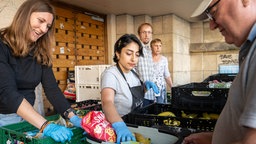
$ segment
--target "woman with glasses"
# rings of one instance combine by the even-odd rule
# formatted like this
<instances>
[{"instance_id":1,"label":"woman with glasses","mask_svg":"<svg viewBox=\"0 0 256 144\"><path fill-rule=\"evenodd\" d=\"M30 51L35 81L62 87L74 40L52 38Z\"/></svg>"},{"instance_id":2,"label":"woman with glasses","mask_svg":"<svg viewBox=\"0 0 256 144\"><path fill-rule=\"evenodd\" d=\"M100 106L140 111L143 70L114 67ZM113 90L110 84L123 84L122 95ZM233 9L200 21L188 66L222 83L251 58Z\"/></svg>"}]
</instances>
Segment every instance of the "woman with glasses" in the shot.
<instances>
[{"instance_id":1,"label":"woman with glasses","mask_svg":"<svg viewBox=\"0 0 256 144\"><path fill-rule=\"evenodd\" d=\"M214 30L218 29L224 37L226 42L229 44L233 44L240 47L239 56L239 72L233 82L229 90L229 95L226 103L218 119L213 132L206 132L193 134L185 138L183 144L188 144L252 144L256 143L256 91L255 87L256 83L256 11L256 0L203 0L192 16L195 20L203 20L209 17L210 29Z\"/></svg>"}]
</instances>

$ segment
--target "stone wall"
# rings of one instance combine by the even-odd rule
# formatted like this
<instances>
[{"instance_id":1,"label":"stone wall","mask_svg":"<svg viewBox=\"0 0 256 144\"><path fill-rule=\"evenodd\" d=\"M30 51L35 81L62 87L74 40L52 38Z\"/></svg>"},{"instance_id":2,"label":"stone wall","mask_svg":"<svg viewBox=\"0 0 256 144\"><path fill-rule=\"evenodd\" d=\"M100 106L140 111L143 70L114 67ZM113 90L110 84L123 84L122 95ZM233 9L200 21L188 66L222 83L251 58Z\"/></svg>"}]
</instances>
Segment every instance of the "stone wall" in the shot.
<instances>
[{"instance_id":1,"label":"stone wall","mask_svg":"<svg viewBox=\"0 0 256 144\"><path fill-rule=\"evenodd\" d=\"M0 17L1 19L0 24L0 28L8 26L12 20L16 12L19 7L25 0L0 0Z\"/></svg>"},{"instance_id":2,"label":"stone wall","mask_svg":"<svg viewBox=\"0 0 256 144\"><path fill-rule=\"evenodd\" d=\"M112 64L113 51L114 43L119 37L125 33L132 33L137 34L137 29L140 24L144 22L147 22L152 24L154 28L153 38L160 38L163 42L163 55L168 58L169 66L174 85L179 85L194 82L199 82L212 74L218 73L218 66L224 62L230 61L231 63L237 61L238 55L238 48L225 44L224 39L218 31L219 30L212 31L208 28L209 26L208 22L190 23L182 19L175 15L171 14L153 17L146 15L133 16L131 15L124 14L122 15L107 15L107 39L109 58L108 57L109 64ZM0 15L1 19L0 23L0 27L8 26L12 20L17 9L25 0L1 0L0 7ZM229 60L222 60L226 57Z\"/></svg>"},{"instance_id":3,"label":"stone wall","mask_svg":"<svg viewBox=\"0 0 256 144\"><path fill-rule=\"evenodd\" d=\"M163 47L162 54L168 58L169 65L169 69L172 77L174 86L180 85L193 82L201 82L210 75L218 73L218 69L219 65L224 64L237 64L238 60L238 53L239 49L233 45L226 44L223 36L217 30L211 31L209 28L209 22L204 22L192 23L188 22L177 16L172 14L166 15L161 16L151 17L147 15L133 16L125 14L112 17L116 19L115 23L116 27L116 33L108 33L108 35L116 35L116 38L109 44L109 48L113 48L114 43L117 38L126 33L132 33L137 34L137 29L140 24L146 22L153 24L153 38L160 38L163 42Z\"/></svg>"},{"instance_id":4,"label":"stone wall","mask_svg":"<svg viewBox=\"0 0 256 144\"><path fill-rule=\"evenodd\" d=\"M168 58L169 68L174 85L178 85L185 84L190 82L190 56L189 52L190 36L190 23L172 14L166 15L161 16L151 17L147 15L133 16L125 14L116 16L116 40L122 35L126 33L133 33L137 35L137 29L140 24L146 22L151 23L153 27L153 38L160 38L163 43L162 54Z\"/></svg>"},{"instance_id":5,"label":"stone wall","mask_svg":"<svg viewBox=\"0 0 256 144\"><path fill-rule=\"evenodd\" d=\"M191 82L200 82L209 76L215 74L219 73L219 66L225 64L225 65L229 65L238 64L238 56L239 48L233 45L226 44L224 38L218 31L218 30L211 31L209 28L209 22L201 22L197 23L191 23L191 33L190 54L191 58L190 67Z\"/></svg>"}]
</instances>

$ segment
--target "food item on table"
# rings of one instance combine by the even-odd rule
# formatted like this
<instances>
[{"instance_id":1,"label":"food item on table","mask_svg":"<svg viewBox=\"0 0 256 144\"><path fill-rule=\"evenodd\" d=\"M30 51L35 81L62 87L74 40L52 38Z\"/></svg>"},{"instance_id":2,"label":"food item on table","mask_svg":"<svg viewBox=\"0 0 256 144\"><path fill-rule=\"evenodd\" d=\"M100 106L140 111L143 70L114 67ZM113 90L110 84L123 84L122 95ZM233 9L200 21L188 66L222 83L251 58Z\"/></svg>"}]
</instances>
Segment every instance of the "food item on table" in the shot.
<instances>
[{"instance_id":1,"label":"food item on table","mask_svg":"<svg viewBox=\"0 0 256 144\"><path fill-rule=\"evenodd\" d=\"M220 82L216 80L212 80L214 81L209 81L209 86L208 84L209 88L230 88L231 84L232 86L232 81L226 82Z\"/></svg>"},{"instance_id":2,"label":"food item on table","mask_svg":"<svg viewBox=\"0 0 256 144\"><path fill-rule=\"evenodd\" d=\"M183 119L184 118L189 118L193 119L197 117L198 114L193 113L189 114L187 114L183 111L181 111Z\"/></svg>"},{"instance_id":3,"label":"food item on table","mask_svg":"<svg viewBox=\"0 0 256 144\"><path fill-rule=\"evenodd\" d=\"M167 120L163 120L163 123L168 126L180 126L181 122L180 124L180 121L176 120L165 119Z\"/></svg>"},{"instance_id":4,"label":"food item on table","mask_svg":"<svg viewBox=\"0 0 256 144\"><path fill-rule=\"evenodd\" d=\"M68 83L66 89L65 88L63 95L64 93L64 95L67 99L76 100L76 92L75 83Z\"/></svg>"},{"instance_id":5,"label":"food item on table","mask_svg":"<svg viewBox=\"0 0 256 144\"><path fill-rule=\"evenodd\" d=\"M211 119L218 119L219 118L219 114L210 113L209 116Z\"/></svg>"},{"instance_id":6,"label":"food item on table","mask_svg":"<svg viewBox=\"0 0 256 144\"><path fill-rule=\"evenodd\" d=\"M106 119L104 114L100 111L89 111L82 119L82 127L88 134L94 138L104 141L111 142L116 142L116 135L114 130L111 125Z\"/></svg>"},{"instance_id":7,"label":"food item on table","mask_svg":"<svg viewBox=\"0 0 256 144\"><path fill-rule=\"evenodd\" d=\"M206 112L201 115L204 116L200 118L202 119L210 120L211 119L208 113L207 114Z\"/></svg>"},{"instance_id":8,"label":"food item on table","mask_svg":"<svg viewBox=\"0 0 256 144\"><path fill-rule=\"evenodd\" d=\"M166 112L162 112L157 115L159 116L167 116L176 117L174 113L169 111L164 111Z\"/></svg>"},{"instance_id":9,"label":"food item on table","mask_svg":"<svg viewBox=\"0 0 256 144\"><path fill-rule=\"evenodd\" d=\"M187 118L187 116L185 112L183 111L181 111L181 115L183 118Z\"/></svg>"},{"instance_id":10,"label":"food item on table","mask_svg":"<svg viewBox=\"0 0 256 144\"><path fill-rule=\"evenodd\" d=\"M133 141L128 141L124 142L121 142L121 144L141 144L141 143ZM110 144L109 142L108 144Z\"/></svg>"},{"instance_id":11,"label":"food item on table","mask_svg":"<svg viewBox=\"0 0 256 144\"><path fill-rule=\"evenodd\" d=\"M141 144L151 144L151 142L150 138L147 138L142 135L143 134L138 133L134 133L137 143L138 142Z\"/></svg>"},{"instance_id":12,"label":"food item on table","mask_svg":"<svg viewBox=\"0 0 256 144\"><path fill-rule=\"evenodd\" d=\"M187 118L191 118L192 119L196 118L198 114L192 113L193 114L189 114L188 113Z\"/></svg>"},{"instance_id":13,"label":"food item on table","mask_svg":"<svg viewBox=\"0 0 256 144\"><path fill-rule=\"evenodd\" d=\"M73 125L70 121L65 119L61 116L59 116L58 119L50 121L50 123L54 123L55 124L64 126L69 128L73 127ZM26 137L29 138L37 138L39 139L43 137L43 133L39 132L39 130L37 129L35 130L33 130L24 132L25 135L26 133Z\"/></svg>"},{"instance_id":14,"label":"food item on table","mask_svg":"<svg viewBox=\"0 0 256 144\"><path fill-rule=\"evenodd\" d=\"M211 113L209 114L206 112L201 115L203 116L198 119L212 120L217 120L219 116L219 114Z\"/></svg>"}]
</instances>

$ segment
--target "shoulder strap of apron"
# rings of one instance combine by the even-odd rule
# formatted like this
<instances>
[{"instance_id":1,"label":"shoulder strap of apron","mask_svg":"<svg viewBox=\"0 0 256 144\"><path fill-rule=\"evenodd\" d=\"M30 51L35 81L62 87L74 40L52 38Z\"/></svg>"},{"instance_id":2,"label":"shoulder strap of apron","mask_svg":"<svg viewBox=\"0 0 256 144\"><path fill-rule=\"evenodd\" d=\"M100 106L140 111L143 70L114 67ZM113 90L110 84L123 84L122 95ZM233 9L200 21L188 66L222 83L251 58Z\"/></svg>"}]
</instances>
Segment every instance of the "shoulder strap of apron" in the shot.
<instances>
[{"instance_id":1,"label":"shoulder strap of apron","mask_svg":"<svg viewBox=\"0 0 256 144\"><path fill-rule=\"evenodd\" d=\"M118 63L116 64L119 71L127 83L129 88L130 88L129 84L126 79L123 73L123 72L120 67ZM140 81L142 86L143 84L143 83L138 74L132 69L132 71L131 69L132 73L136 75Z\"/></svg>"},{"instance_id":2,"label":"shoulder strap of apron","mask_svg":"<svg viewBox=\"0 0 256 144\"><path fill-rule=\"evenodd\" d=\"M117 67L119 71L122 75L126 81L130 91L132 95L132 109L131 109L132 111L142 106L144 97L144 94L143 83L140 79L138 75L135 71L131 70L133 73L134 74L137 76L141 83L141 85L140 86L130 87L121 69L119 65L117 63Z\"/></svg>"}]
</instances>

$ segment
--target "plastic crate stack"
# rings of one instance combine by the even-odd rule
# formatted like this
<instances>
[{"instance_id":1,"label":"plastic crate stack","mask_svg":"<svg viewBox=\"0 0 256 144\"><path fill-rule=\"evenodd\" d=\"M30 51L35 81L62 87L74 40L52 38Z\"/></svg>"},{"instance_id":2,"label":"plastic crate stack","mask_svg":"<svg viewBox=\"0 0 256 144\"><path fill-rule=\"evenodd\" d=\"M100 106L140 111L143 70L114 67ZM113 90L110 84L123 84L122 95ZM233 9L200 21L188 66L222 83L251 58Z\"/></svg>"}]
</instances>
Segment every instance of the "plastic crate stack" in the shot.
<instances>
[{"instance_id":1,"label":"plastic crate stack","mask_svg":"<svg viewBox=\"0 0 256 144\"><path fill-rule=\"evenodd\" d=\"M48 137L38 137L34 135L40 131L35 127L27 122L21 122L13 124L12 124L0 127L0 144L60 144L60 142L55 142L52 138ZM78 116L82 117L86 115L89 112L93 110L99 111L102 110L101 105L101 101L99 100L86 100L84 101L78 102L71 104L71 106L75 111ZM73 132L74 136L72 138L70 142L66 142L66 143L71 144L87 144L86 138L84 134L84 130L80 128L74 127L69 127ZM61 116L57 114L58 115L54 115L46 117L47 120L52 121L60 121L61 117Z\"/></svg>"},{"instance_id":2,"label":"plastic crate stack","mask_svg":"<svg viewBox=\"0 0 256 144\"><path fill-rule=\"evenodd\" d=\"M84 100L86 101L77 102L73 104L71 104L71 106L75 111L78 116L82 118L84 116L89 112L92 111L100 111L102 110L101 101L99 100Z\"/></svg>"},{"instance_id":3,"label":"plastic crate stack","mask_svg":"<svg viewBox=\"0 0 256 144\"><path fill-rule=\"evenodd\" d=\"M76 102L78 102L86 100L100 100L100 82L101 74L104 70L110 66L111 65L87 65L85 66L75 66L75 78L76 96Z\"/></svg>"},{"instance_id":4,"label":"plastic crate stack","mask_svg":"<svg viewBox=\"0 0 256 144\"><path fill-rule=\"evenodd\" d=\"M229 88L209 88L209 81L215 80L222 81L233 81L236 75L226 74L217 74L211 76L200 83L190 83L178 86L172 88L172 95L171 104L153 104L143 108L139 110L134 111L124 116L123 118L126 123L150 127L160 127L163 129L169 129L173 127L179 127L183 129L190 129L191 132L196 131L213 131L215 125L219 115L223 108L226 102L228 95Z\"/></svg>"},{"instance_id":5,"label":"plastic crate stack","mask_svg":"<svg viewBox=\"0 0 256 144\"><path fill-rule=\"evenodd\" d=\"M19 122L21 123L17 123L4 126L0 127L0 143L3 144L61 144L59 143L54 141L52 138L48 137L36 137L30 134L34 134L40 131L35 127L27 122ZM75 127L71 127L70 129L71 129L74 135L69 143L75 144L86 143L85 136L84 138L83 131L84 133L83 129ZM45 118L51 121L54 121L59 119L60 115L55 115L51 116Z\"/></svg>"},{"instance_id":6,"label":"plastic crate stack","mask_svg":"<svg viewBox=\"0 0 256 144\"><path fill-rule=\"evenodd\" d=\"M227 100L229 89L230 88L225 85L218 87L214 87L210 86L211 82L215 81L219 82L218 84L232 83L236 76L236 74L226 73L228 74L215 74L210 76L200 83L191 83L175 87L172 88L172 108L178 109L181 110L186 111L189 113L196 113L197 117L193 119L192 118L191 124L193 124L193 129L194 128L204 131L211 131L213 130L216 123L217 119L216 115L220 114ZM203 116L203 119L202 119L197 116ZM212 116L216 117L214 118L210 117ZM208 116L207 120L205 118ZM197 122L197 126L195 124L196 124Z\"/></svg>"},{"instance_id":7,"label":"plastic crate stack","mask_svg":"<svg viewBox=\"0 0 256 144\"><path fill-rule=\"evenodd\" d=\"M171 88L173 93L172 102L173 108L175 108L183 110L193 110L198 111L211 112L220 113L224 106L225 105L228 94L229 89L227 88L209 88L208 83L190 83L180 86Z\"/></svg>"},{"instance_id":8,"label":"plastic crate stack","mask_svg":"<svg viewBox=\"0 0 256 144\"><path fill-rule=\"evenodd\" d=\"M213 131L217 118L215 117L214 119L204 117L205 113L207 115L216 116L219 114L217 113L211 113L201 112L193 110L182 110L174 108L173 108L171 104L152 104L145 108L135 112L130 113L122 117L126 123L128 123L142 126L153 127L157 127L161 126L161 129L167 129L171 127L177 127L188 130L191 132L204 131ZM162 113L167 113L163 115L159 114ZM168 115L169 112L173 113L172 114ZM183 115L185 114L186 116Z\"/></svg>"}]
</instances>

